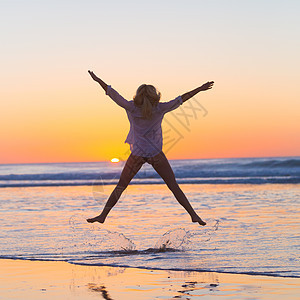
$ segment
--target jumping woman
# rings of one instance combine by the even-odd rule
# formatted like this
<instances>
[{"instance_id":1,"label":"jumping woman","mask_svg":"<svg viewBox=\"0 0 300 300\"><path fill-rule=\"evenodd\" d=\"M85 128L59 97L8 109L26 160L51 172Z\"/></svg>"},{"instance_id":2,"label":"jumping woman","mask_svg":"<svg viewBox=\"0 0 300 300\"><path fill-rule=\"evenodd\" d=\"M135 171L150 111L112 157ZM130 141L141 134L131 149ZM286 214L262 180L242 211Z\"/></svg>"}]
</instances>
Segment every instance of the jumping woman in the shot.
<instances>
[{"instance_id":1,"label":"jumping woman","mask_svg":"<svg viewBox=\"0 0 300 300\"><path fill-rule=\"evenodd\" d=\"M122 171L119 181L117 185L111 194L100 215L86 220L90 223L97 222L104 223L107 216L110 211L118 201L123 191L125 190L132 179L146 162L152 165L155 170L161 177L172 192L180 204L184 207L191 217L192 222L197 222L203 226L207 224L199 217L190 204L188 200L176 181L174 173L165 155L162 151L162 131L161 124L165 114L177 108L200 91L211 89L214 83L213 81L208 82L199 87L176 98L168 102L160 103L161 95L153 85L142 84L137 90L136 94L133 98L133 101L128 101L122 97L119 93L96 76L92 71L88 71L93 80L99 83L106 93L114 102L125 109L130 123L130 130L125 142L129 144L131 152Z\"/></svg>"}]
</instances>

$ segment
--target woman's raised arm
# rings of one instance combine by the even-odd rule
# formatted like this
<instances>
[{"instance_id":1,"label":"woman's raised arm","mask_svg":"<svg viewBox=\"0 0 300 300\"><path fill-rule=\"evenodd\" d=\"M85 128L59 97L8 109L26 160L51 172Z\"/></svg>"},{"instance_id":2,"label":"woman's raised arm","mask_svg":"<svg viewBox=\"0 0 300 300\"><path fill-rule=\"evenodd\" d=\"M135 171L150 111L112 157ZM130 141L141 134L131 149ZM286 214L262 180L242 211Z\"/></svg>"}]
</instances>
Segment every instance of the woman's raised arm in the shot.
<instances>
[{"instance_id":1,"label":"woman's raised arm","mask_svg":"<svg viewBox=\"0 0 300 300\"><path fill-rule=\"evenodd\" d=\"M123 97L115 90L109 85L108 85L94 74L92 71L88 71L91 77L97 82L98 82L105 91L106 95L107 95L117 104L127 110L132 111L134 107L134 105L132 102L128 101Z\"/></svg>"},{"instance_id":2,"label":"woman's raised arm","mask_svg":"<svg viewBox=\"0 0 300 300\"><path fill-rule=\"evenodd\" d=\"M94 74L93 71L88 70L88 72L92 78L94 80L100 84L101 86L105 91L106 93L107 91L107 89L108 85Z\"/></svg>"},{"instance_id":3,"label":"woman's raised arm","mask_svg":"<svg viewBox=\"0 0 300 300\"><path fill-rule=\"evenodd\" d=\"M195 89L182 95L181 95L183 102L184 102L191 98L195 95L201 91L205 91L206 90L211 89L214 83L213 81L210 81Z\"/></svg>"}]
</instances>

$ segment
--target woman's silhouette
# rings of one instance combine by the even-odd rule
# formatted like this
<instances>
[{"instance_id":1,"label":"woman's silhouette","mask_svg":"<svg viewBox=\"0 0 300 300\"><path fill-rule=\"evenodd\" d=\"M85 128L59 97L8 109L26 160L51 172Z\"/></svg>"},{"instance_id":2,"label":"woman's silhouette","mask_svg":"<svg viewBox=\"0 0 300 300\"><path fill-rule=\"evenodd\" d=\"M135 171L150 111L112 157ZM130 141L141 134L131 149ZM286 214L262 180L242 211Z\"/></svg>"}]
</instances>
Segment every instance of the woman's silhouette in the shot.
<instances>
[{"instance_id":1,"label":"woman's silhouette","mask_svg":"<svg viewBox=\"0 0 300 300\"><path fill-rule=\"evenodd\" d=\"M174 173L166 157L162 151L162 131L161 126L162 120L165 114L177 108L200 91L204 91L212 88L214 81L209 82L168 102L159 103L161 95L154 86L144 84L139 87L132 101L128 101L122 97L119 93L96 76L92 71L88 71L92 78L99 83L109 97L120 106L125 109L130 123L130 130L125 142L130 144L131 153L126 162L117 185L111 194L101 214L93 218L87 219L89 223L97 222L104 223L107 216L110 211L119 199L122 193L142 166L146 162L152 165L155 170L161 177L175 196L178 202L184 207L191 217L192 221L204 226L206 223L199 217L190 204L188 200L176 181Z\"/></svg>"}]
</instances>

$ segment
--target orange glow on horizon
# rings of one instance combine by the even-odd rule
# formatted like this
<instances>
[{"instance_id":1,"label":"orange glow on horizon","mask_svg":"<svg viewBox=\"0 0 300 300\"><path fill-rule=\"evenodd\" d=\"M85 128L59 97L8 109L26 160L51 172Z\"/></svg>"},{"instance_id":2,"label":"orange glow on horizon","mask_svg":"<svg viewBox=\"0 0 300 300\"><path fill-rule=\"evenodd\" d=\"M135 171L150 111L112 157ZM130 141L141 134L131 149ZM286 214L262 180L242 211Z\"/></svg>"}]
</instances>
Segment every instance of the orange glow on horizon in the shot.
<instances>
[{"instance_id":1,"label":"orange glow on horizon","mask_svg":"<svg viewBox=\"0 0 300 300\"><path fill-rule=\"evenodd\" d=\"M211 90L199 93L194 97L208 113L204 116L201 110L193 111L187 102L178 109L165 115L163 126L172 125L171 139L181 138L173 147L165 141L166 156L170 159L181 159L247 157L300 156L300 99L298 62L300 49L298 39L300 27L297 13L300 8L300 2L294 3L293 9L283 1L271 7L262 3L258 11L256 1L239 1L232 10L226 1L194 1L188 7L182 2L176 2L172 7L172 14L168 2L160 1L160 12L153 23L153 10L145 9L144 4L126 5L120 0L121 8L116 19L114 6L109 2L95 1L88 6L84 3L71 6L63 6L57 1L49 1L44 5L36 5L34 1L19 1L17 10L14 5L5 4L5 13L0 20L6 28L2 35L1 75L0 104L0 164L21 163L110 161L113 156L125 161L129 155L129 146L124 143L129 127L126 112L109 98L98 84L93 81L88 73L88 68L130 101L141 83L153 84L162 94L162 102L171 100L211 80L216 83ZM103 28L103 24L107 24L99 39L99 28ZM206 13L198 17L201 11ZM171 116L177 113L177 119ZM182 21L178 23L178 15ZM104 13L99 17L99 11Z\"/></svg>"}]
</instances>

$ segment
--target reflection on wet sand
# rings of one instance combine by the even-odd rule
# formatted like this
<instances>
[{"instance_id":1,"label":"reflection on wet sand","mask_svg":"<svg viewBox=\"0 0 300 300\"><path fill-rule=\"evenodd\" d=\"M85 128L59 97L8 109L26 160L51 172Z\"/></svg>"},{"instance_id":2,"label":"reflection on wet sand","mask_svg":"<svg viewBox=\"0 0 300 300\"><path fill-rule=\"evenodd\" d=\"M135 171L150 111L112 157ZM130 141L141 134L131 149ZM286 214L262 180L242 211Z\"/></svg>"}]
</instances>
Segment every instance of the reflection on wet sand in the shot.
<instances>
[{"instance_id":1,"label":"reflection on wet sand","mask_svg":"<svg viewBox=\"0 0 300 300\"><path fill-rule=\"evenodd\" d=\"M107 300L113 300L108 293L105 286L101 285L99 286L95 284L91 283L88 283L88 288L93 291L98 292L100 292L101 293L103 298Z\"/></svg>"},{"instance_id":2,"label":"reflection on wet sand","mask_svg":"<svg viewBox=\"0 0 300 300\"><path fill-rule=\"evenodd\" d=\"M297 299L300 292L300 278L289 278L218 273L214 272L199 272L152 270L129 268L73 265L65 262L14 260L3 260L1 261L0 276L0 290L2 299L29 299L33 300L44 299L77 299L81 300L95 299L95 292L103 299L110 300L128 299L135 300L172 299L176 298L185 299L199 299L205 297L211 297L225 299L244 299L248 298L263 299Z\"/></svg>"}]
</instances>

